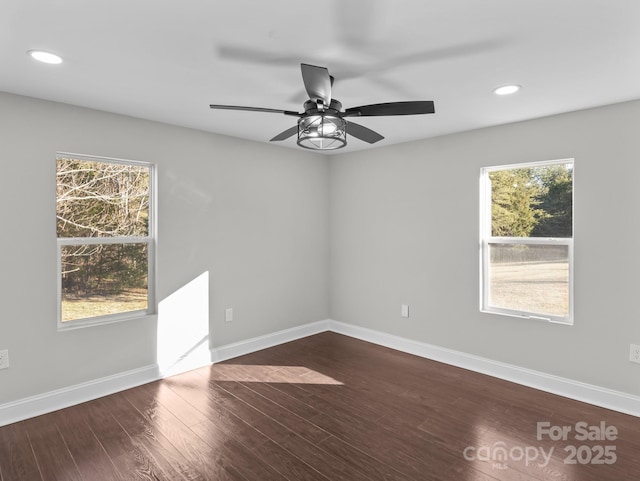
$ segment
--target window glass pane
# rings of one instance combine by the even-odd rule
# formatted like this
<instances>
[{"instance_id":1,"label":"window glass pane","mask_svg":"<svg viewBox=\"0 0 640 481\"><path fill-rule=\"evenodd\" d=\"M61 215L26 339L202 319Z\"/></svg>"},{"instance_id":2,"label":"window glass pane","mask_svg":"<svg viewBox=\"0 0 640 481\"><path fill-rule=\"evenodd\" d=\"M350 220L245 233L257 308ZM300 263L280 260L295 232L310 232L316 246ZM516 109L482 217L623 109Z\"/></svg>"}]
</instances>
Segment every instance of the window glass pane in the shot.
<instances>
[{"instance_id":1,"label":"window glass pane","mask_svg":"<svg viewBox=\"0 0 640 481\"><path fill-rule=\"evenodd\" d=\"M149 231L149 168L143 166L73 159L58 157L57 162L57 201L56 205L58 237L84 237L147 236Z\"/></svg>"},{"instance_id":2,"label":"window glass pane","mask_svg":"<svg viewBox=\"0 0 640 481\"><path fill-rule=\"evenodd\" d=\"M495 237L541 237L568 238L572 237L572 205L573 163L563 164L545 165L495 171L489 173L491 184L491 235Z\"/></svg>"},{"instance_id":3,"label":"window glass pane","mask_svg":"<svg viewBox=\"0 0 640 481\"><path fill-rule=\"evenodd\" d=\"M565 245L490 244L489 243L489 306L527 312L565 317L569 315L569 248Z\"/></svg>"},{"instance_id":4,"label":"window glass pane","mask_svg":"<svg viewBox=\"0 0 640 481\"><path fill-rule=\"evenodd\" d=\"M148 306L148 281L147 277L148 259L148 245L144 243L125 244L63 245L61 249L62 322L66 321L138 310L146 310Z\"/></svg>"}]
</instances>

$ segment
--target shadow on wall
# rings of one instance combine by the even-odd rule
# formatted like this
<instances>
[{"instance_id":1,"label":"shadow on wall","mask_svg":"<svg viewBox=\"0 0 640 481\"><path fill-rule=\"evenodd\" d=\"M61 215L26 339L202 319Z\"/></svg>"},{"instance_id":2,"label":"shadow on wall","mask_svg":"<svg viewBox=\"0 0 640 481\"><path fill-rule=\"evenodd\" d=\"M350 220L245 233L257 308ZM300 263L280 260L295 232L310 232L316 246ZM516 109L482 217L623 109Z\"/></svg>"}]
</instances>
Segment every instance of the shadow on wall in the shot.
<instances>
[{"instance_id":1,"label":"shadow on wall","mask_svg":"<svg viewBox=\"0 0 640 481\"><path fill-rule=\"evenodd\" d=\"M209 272L207 271L194 279L158 303L157 346L157 362L160 374L163 377L206 365L211 362L209 346Z\"/></svg>"}]
</instances>

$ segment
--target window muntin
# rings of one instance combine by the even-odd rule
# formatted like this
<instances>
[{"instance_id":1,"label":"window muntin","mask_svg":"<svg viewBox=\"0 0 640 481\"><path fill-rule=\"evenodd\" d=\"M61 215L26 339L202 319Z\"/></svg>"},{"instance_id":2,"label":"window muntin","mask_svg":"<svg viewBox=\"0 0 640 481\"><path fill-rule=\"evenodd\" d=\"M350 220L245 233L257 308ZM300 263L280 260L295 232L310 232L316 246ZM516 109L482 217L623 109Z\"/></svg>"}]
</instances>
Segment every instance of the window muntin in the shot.
<instances>
[{"instance_id":1,"label":"window muntin","mask_svg":"<svg viewBox=\"0 0 640 481\"><path fill-rule=\"evenodd\" d=\"M154 170L152 165L146 163L60 153L56 159L57 196L56 201L58 261L58 328L64 329L117 321L150 314L154 305L154 221L153 196Z\"/></svg>"},{"instance_id":2,"label":"window muntin","mask_svg":"<svg viewBox=\"0 0 640 481\"><path fill-rule=\"evenodd\" d=\"M481 306L482 311L572 324L573 317L573 159L483 168L481 174Z\"/></svg>"}]
</instances>

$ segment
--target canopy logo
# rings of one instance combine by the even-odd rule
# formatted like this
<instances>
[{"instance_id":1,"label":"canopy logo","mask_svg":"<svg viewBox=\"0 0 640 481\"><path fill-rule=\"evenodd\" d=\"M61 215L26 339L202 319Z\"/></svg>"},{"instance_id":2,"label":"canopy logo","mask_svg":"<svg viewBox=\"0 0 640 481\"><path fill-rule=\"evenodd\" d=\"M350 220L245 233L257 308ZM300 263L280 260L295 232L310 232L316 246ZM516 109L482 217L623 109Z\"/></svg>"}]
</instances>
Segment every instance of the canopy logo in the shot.
<instances>
[{"instance_id":1,"label":"canopy logo","mask_svg":"<svg viewBox=\"0 0 640 481\"><path fill-rule=\"evenodd\" d=\"M562 450L564 454L563 464L613 464L617 461L616 446L612 444L593 444L594 441L605 441L612 442L616 440L618 435L617 428L602 421L597 425L590 425L586 422L578 422L573 425L553 425L547 421L537 423L536 430L536 441L546 441L548 447L530 445L524 446L517 445L509 447L505 441L495 441L492 445L478 446L467 446L463 451L464 460L470 461L491 462L494 469L507 469L510 462L523 462L526 467L536 464L539 468L546 468L550 463L557 446L549 446L548 441L557 442L563 442ZM588 442L590 444L570 444L573 440L579 443Z\"/></svg>"},{"instance_id":2,"label":"canopy logo","mask_svg":"<svg viewBox=\"0 0 640 481\"><path fill-rule=\"evenodd\" d=\"M537 461L538 466L542 468L547 466L551 459L554 449L552 446L547 453L542 447L528 446L523 447L516 446L509 449L504 441L499 441L490 446L484 446L477 448L469 446L464 449L463 454L465 460L470 461L478 460L492 463L493 467L497 469L508 469L507 461L520 461L524 460L526 467Z\"/></svg>"}]
</instances>

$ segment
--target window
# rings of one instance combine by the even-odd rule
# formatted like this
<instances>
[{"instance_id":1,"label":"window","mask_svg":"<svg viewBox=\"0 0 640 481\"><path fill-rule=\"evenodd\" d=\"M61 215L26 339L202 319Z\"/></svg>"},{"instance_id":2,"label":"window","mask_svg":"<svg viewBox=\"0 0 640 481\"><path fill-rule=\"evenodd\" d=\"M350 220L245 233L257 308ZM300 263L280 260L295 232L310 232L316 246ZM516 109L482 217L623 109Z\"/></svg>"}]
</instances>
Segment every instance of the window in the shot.
<instances>
[{"instance_id":1,"label":"window","mask_svg":"<svg viewBox=\"0 0 640 481\"><path fill-rule=\"evenodd\" d=\"M110 322L138 317L152 313L154 304L154 203L153 198L154 170L152 165L146 163L58 153L56 160L56 199L58 266L58 328L63 329Z\"/></svg>"},{"instance_id":2,"label":"window","mask_svg":"<svg viewBox=\"0 0 640 481\"><path fill-rule=\"evenodd\" d=\"M572 324L573 316L573 159L560 160L498 167L488 167L481 170L480 202L481 208L481 311Z\"/></svg>"}]
</instances>

